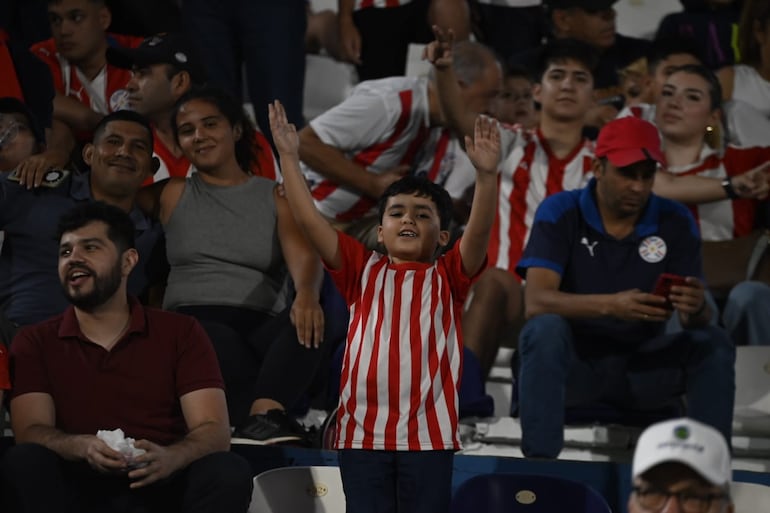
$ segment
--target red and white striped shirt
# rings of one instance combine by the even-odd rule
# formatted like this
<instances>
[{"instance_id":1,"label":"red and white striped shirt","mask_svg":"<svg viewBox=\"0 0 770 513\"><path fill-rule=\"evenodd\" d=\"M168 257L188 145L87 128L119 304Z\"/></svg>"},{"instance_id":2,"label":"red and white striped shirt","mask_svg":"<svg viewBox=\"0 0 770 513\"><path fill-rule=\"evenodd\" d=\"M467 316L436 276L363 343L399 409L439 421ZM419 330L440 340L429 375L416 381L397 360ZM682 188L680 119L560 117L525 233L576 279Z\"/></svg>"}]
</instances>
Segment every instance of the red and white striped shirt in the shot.
<instances>
[{"instance_id":1,"label":"red and white striped shirt","mask_svg":"<svg viewBox=\"0 0 770 513\"><path fill-rule=\"evenodd\" d=\"M391 263L387 256L368 250L352 237L339 232L339 244L342 260L341 268L330 273L350 307L350 318L340 386L340 403L337 422L337 448L342 449L394 450L455 450L460 448L458 433L458 389L461 373L462 343L460 321L463 303L474 278L463 273L459 243L433 263Z\"/></svg>"},{"instance_id":2,"label":"red and white striped shirt","mask_svg":"<svg viewBox=\"0 0 770 513\"><path fill-rule=\"evenodd\" d=\"M539 129L527 131L519 127L501 125L502 151L503 157L499 179L497 211L491 235L488 253L488 265L507 270L516 276L515 269L526 245L537 208L546 197L558 192L583 187L592 174L593 144L587 139L573 149L563 160L556 157Z\"/></svg>"},{"instance_id":3,"label":"red and white striped shirt","mask_svg":"<svg viewBox=\"0 0 770 513\"><path fill-rule=\"evenodd\" d=\"M73 97L96 112L104 114L127 108L128 104L128 93L125 87L131 77L131 71L106 64L97 77L89 81L77 67L73 66L63 57L58 52L53 38L32 45L30 49L37 57L47 64L52 74L55 90L63 95ZM144 39L138 37L112 34L107 35L110 44L114 46L133 48L139 45Z\"/></svg>"},{"instance_id":4,"label":"red and white striped shirt","mask_svg":"<svg viewBox=\"0 0 770 513\"><path fill-rule=\"evenodd\" d=\"M159 159L160 164L159 168L153 176L147 179L143 185L147 185L171 177L178 177L183 178L188 177L196 170L184 155L176 156L155 133L153 149L155 157ZM254 175L264 177L281 183L282 179L279 166L268 140L261 132L257 131L255 137L255 143L259 149L257 165L252 171Z\"/></svg>"},{"instance_id":5,"label":"red and white striped shirt","mask_svg":"<svg viewBox=\"0 0 770 513\"><path fill-rule=\"evenodd\" d=\"M361 82L348 99L311 121L310 125L321 141L342 151L350 159L373 173L381 173L405 164L410 165L415 173L425 173L432 181L443 185L452 169L441 164L447 149L451 147L449 132L439 127L430 128L429 123L428 78L390 77L384 79ZM352 221L372 212L376 204L376 199L363 196L358 192L327 179L322 175L303 165L303 172L308 180L317 209L326 217L342 221Z\"/></svg>"},{"instance_id":6,"label":"red and white striped shirt","mask_svg":"<svg viewBox=\"0 0 770 513\"><path fill-rule=\"evenodd\" d=\"M746 235L753 231L757 206L757 201L750 199L725 200L689 206L699 225L702 239L706 241L723 241ZM739 175L770 160L770 147L758 147L742 148L727 146L723 154L704 144L698 162L686 166L670 167L666 171L678 175L696 175L714 178L722 178Z\"/></svg>"}]
</instances>

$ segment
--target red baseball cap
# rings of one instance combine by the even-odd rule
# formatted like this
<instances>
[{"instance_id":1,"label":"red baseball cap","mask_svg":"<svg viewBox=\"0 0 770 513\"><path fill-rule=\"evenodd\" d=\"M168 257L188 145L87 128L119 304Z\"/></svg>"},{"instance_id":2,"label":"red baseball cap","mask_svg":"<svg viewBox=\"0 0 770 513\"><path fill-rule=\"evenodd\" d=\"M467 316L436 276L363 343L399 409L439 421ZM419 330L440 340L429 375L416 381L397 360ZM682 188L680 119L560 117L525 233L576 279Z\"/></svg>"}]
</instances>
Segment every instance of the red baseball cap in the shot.
<instances>
[{"instance_id":1,"label":"red baseball cap","mask_svg":"<svg viewBox=\"0 0 770 513\"><path fill-rule=\"evenodd\" d=\"M658 130L653 124L633 116L629 116L613 120L605 125L600 131L595 148L595 157L606 157L615 167L624 167L645 160L653 160L661 164L665 164L665 157L661 149L660 136Z\"/></svg>"}]
</instances>

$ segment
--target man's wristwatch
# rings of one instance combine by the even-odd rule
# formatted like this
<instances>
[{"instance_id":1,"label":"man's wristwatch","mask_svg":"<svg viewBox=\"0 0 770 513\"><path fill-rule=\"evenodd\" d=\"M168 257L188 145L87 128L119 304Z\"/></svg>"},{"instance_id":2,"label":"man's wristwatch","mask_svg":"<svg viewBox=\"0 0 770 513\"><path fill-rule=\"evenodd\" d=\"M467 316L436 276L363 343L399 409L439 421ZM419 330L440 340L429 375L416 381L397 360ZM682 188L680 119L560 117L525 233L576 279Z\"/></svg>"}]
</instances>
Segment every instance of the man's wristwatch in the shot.
<instances>
[{"instance_id":1,"label":"man's wristwatch","mask_svg":"<svg viewBox=\"0 0 770 513\"><path fill-rule=\"evenodd\" d=\"M730 177L726 177L726 178L722 180L721 184L727 196L727 198L733 200L739 198L739 196L736 192L734 188Z\"/></svg>"}]
</instances>

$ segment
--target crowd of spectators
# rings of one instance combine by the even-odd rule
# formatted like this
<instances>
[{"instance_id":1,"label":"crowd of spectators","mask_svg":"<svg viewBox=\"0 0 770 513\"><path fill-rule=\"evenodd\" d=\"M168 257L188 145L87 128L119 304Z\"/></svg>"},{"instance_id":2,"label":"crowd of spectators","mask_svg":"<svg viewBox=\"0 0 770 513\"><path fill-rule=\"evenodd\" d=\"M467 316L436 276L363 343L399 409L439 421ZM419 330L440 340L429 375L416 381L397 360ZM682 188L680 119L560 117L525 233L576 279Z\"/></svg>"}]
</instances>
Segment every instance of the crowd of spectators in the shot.
<instances>
[{"instance_id":1,"label":"crowd of spectators","mask_svg":"<svg viewBox=\"0 0 770 513\"><path fill-rule=\"evenodd\" d=\"M222 376L209 383L224 390L233 435L262 443L311 443L296 419L312 402L331 412L350 392L351 365L382 365L381 361L351 363L351 344L359 330L372 329L374 344L389 344L380 317L400 315L383 297L361 299L370 321L362 321L360 306L334 274L344 262L312 228L309 234L283 184L286 164L303 176L320 219L341 234L340 252L355 238L370 250L389 255L381 197L408 176L431 182L448 191L447 239L431 249L430 261L457 243L461 261L467 226L478 235L477 185L494 198L483 265L452 269L470 280L455 291L463 302L449 339L461 342L463 365L425 374L457 388L457 415L491 416L493 406L483 387L501 345L515 347L512 414L521 416L525 456L556 458L561 450L566 409L585 406L649 412L683 397L684 413L713 427L730 443L736 345L770 345L770 269L717 288L705 270L714 267L713 244L735 245L734 261L715 263L745 268L761 253L768 229L770 178L770 3L764 0L689 0L662 21L650 40L617 33L615 0L339 0L337 12L317 12L305 0L248 1L10 0L0 7L0 316L0 396L12 409L31 394L68 392L30 389L13 343L45 320L92 307L72 302L67 287L104 287L84 263L85 277L62 279L58 219L74 207L101 201L130 216L136 257L125 276L126 308L161 308L194 317L211 344ZM317 85L305 82L305 53L319 52L355 66L359 82L345 100L314 119L303 118L303 94ZM479 165L479 144L498 148L497 185L493 195ZM377 392L391 366L359 383L378 407L388 394L407 394L396 385ZM423 43L429 76L405 76L408 46ZM370 436L374 420L341 407L340 418ZM402 336L427 352L431 344L394 321ZM366 448L355 439L353 427L339 435L345 449ZM656 279L677 274L671 289L656 290ZM48 427L64 429L46 413L23 423L54 422ZM107 349L131 334L128 322ZM44 445L55 436L26 437ZM399 420L397 429L419 429ZM299 195L299 181L286 188Z\"/></svg>"}]
</instances>

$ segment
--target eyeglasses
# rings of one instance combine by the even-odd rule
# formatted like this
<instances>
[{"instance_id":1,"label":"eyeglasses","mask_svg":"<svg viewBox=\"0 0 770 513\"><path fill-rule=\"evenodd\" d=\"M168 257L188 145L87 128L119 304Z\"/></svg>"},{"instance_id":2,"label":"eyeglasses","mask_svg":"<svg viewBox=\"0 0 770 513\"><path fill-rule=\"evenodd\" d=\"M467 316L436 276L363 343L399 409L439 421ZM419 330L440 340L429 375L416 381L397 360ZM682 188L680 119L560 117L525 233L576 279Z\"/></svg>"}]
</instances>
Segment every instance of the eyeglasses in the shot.
<instances>
[{"instance_id":1,"label":"eyeglasses","mask_svg":"<svg viewBox=\"0 0 770 513\"><path fill-rule=\"evenodd\" d=\"M724 500L729 496L725 493L707 494L698 494L689 490L685 490L677 492L653 488L648 488L634 487L633 490L640 506L646 510L651 511L661 511L672 497L676 498L680 506L685 513L707 513L713 500Z\"/></svg>"},{"instance_id":2,"label":"eyeglasses","mask_svg":"<svg viewBox=\"0 0 770 513\"><path fill-rule=\"evenodd\" d=\"M10 144L19 133L21 131L27 130L29 128L23 124L16 121L12 121L11 123L7 125L4 129L0 129L0 149L2 149L6 146Z\"/></svg>"}]
</instances>

